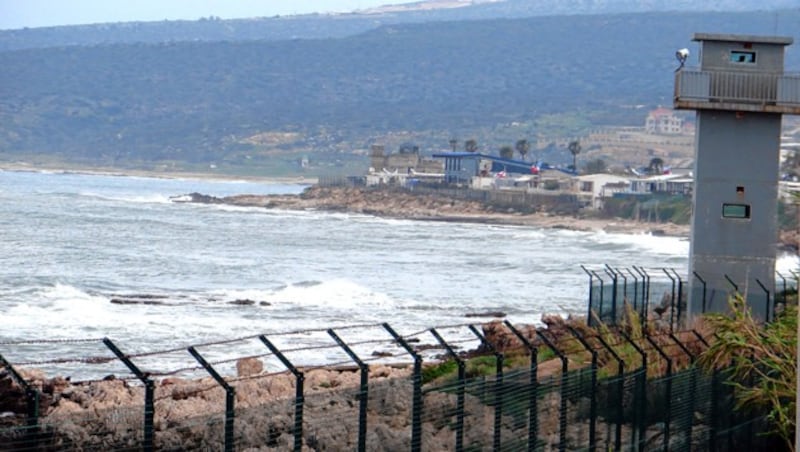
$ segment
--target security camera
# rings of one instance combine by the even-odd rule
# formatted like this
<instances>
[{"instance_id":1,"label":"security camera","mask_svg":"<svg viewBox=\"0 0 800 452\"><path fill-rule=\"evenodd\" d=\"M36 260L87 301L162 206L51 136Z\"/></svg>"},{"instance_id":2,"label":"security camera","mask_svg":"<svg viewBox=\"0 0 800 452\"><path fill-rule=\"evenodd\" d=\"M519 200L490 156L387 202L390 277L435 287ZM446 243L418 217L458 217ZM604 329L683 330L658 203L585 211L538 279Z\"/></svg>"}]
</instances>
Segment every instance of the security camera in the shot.
<instances>
[{"instance_id":1,"label":"security camera","mask_svg":"<svg viewBox=\"0 0 800 452\"><path fill-rule=\"evenodd\" d=\"M685 48L684 48L677 50L675 54L677 60L679 61L680 65L676 70L676 72L683 68L687 58L688 58L689 54L690 54L689 49Z\"/></svg>"}]
</instances>

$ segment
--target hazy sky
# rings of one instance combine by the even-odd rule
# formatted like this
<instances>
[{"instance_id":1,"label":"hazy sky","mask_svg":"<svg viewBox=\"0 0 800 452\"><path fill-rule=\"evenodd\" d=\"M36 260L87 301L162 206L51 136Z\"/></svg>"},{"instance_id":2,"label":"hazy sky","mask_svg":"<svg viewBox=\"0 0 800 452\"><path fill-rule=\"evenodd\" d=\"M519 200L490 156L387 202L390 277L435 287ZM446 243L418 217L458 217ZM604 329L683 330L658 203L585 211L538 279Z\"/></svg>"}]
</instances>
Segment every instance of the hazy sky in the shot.
<instances>
[{"instance_id":1,"label":"hazy sky","mask_svg":"<svg viewBox=\"0 0 800 452\"><path fill-rule=\"evenodd\" d=\"M218 16L224 19L323 12L347 11L389 4L409 3L414 0L0 0L0 29L108 22L177 20L182 19L194 20L201 17Z\"/></svg>"}]
</instances>

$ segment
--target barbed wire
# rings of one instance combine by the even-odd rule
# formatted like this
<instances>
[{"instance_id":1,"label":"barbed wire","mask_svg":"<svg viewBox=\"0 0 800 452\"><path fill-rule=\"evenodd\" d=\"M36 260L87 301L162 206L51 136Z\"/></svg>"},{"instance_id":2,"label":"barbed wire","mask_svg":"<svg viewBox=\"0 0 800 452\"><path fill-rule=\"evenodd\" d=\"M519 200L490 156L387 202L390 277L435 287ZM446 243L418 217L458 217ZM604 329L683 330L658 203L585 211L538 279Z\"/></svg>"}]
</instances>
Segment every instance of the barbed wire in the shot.
<instances>
[{"instance_id":1,"label":"barbed wire","mask_svg":"<svg viewBox=\"0 0 800 452\"><path fill-rule=\"evenodd\" d=\"M11 345L16 345L59 344L82 343L101 342L104 338L77 338L73 339L63 338L61 339L30 339L10 341L0 341L0 346Z\"/></svg>"},{"instance_id":2,"label":"barbed wire","mask_svg":"<svg viewBox=\"0 0 800 452\"><path fill-rule=\"evenodd\" d=\"M222 345L227 345L233 343L256 339L261 336L270 337L313 333L326 332L330 329L335 330L344 330L360 328L367 328L382 327L381 323L371 323L369 324L360 324L344 325L331 328L315 328L263 333L254 334L215 341L197 343L165 349L134 353L125 355L130 358L138 358L179 352L184 351L189 347L201 348Z\"/></svg>"},{"instance_id":3,"label":"barbed wire","mask_svg":"<svg viewBox=\"0 0 800 452\"><path fill-rule=\"evenodd\" d=\"M90 364L105 364L105 363L117 361L117 358L113 357L96 357L70 358L56 358L54 359L9 363L15 366L37 366L53 364L67 364L71 363Z\"/></svg>"},{"instance_id":4,"label":"barbed wire","mask_svg":"<svg viewBox=\"0 0 800 452\"><path fill-rule=\"evenodd\" d=\"M393 345L396 342L392 339L371 339L369 340L365 340L352 342L346 341L345 342L349 347L360 346L358 345L381 344Z\"/></svg>"},{"instance_id":5,"label":"barbed wire","mask_svg":"<svg viewBox=\"0 0 800 452\"><path fill-rule=\"evenodd\" d=\"M438 330L443 330L447 329L469 327L467 326L475 325L475 322L470 322L466 323L453 324L436 326L434 328ZM404 338L415 337L429 332L431 328L425 328L425 329L408 334L404 336Z\"/></svg>"}]
</instances>

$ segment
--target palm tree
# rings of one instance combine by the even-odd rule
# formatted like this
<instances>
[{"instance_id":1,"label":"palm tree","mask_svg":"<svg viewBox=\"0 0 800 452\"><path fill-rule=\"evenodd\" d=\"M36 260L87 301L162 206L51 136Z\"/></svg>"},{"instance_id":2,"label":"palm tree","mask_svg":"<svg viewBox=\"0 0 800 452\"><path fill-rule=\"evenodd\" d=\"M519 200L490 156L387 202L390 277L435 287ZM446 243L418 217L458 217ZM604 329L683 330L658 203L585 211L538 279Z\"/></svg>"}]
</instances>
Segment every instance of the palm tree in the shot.
<instances>
[{"instance_id":1,"label":"palm tree","mask_svg":"<svg viewBox=\"0 0 800 452\"><path fill-rule=\"evenodd\" d=\"M581 146L578 140L576 140L569 143L568 148L573 157L573 171L577 174L578 170L577 169L577 156L581 151Z\"/></svg>"},{"instance_id":2,"label":"palm tree","mask_svg":"<svg viewBox=\"0 0 800 452\"><path fill-rule=\"evenodd\" d=\"M477 141L474 139L470 139L466 141L465 141L464 145L467 152L477 152L478 148Z\"/></svg>"},{"instance_id":3,"label":"palm tree","mask_svg":"<svg viewBox=\"0 0 800 452\"><path fill-rule=\"evenodd\" d=\"M523 161L525 161L527 155L530 149L530 145L526 139L521 139L516 142L515 147L517 151L520 155Z\"/></svg>"},{"instance_id":4,"label":"palm tree","mask_svg":"<svg viewBox=\"0 0 800 452\"><path fill-rule=\"evenodd\" d=\"M453 138L448 141L453 152L455 152L457 148L458 140L454 138Z\"/></svg>"},{"instance_id":5,"label":"palm tree","mask_svg":"<svg viewBox=\"0 0 800 452\"><path fill-rule=\"evenodd\" d=\"M663 167L664 163L663 159L657 157L653 157L650 161L648 168L650 174L663 174Z\"/></svg>"},{"instance_id":6,"label":"palm tree","mask_svg":"<svg viewBox=\"0 0 800 452\"><path fill-rule=\"evenodd\" d=\"M514 154L514 149L510 146L504 146L500 148L499 153L500 157L507 159L512 159Z\"/></svg>"}]
</instances>

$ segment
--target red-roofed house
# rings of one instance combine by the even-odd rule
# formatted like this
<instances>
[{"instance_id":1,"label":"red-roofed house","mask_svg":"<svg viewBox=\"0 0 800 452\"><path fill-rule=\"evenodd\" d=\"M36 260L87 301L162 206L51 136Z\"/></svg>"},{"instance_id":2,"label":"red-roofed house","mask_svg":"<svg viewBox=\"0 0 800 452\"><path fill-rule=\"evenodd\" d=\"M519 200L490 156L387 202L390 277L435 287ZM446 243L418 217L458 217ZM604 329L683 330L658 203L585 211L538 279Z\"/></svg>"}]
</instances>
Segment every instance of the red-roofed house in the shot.
<instances>
[{"instance_id":1,"label":"red-roofed house","mask_svg":"<svg viewBox=\"0 0 800 452\"><path fill-rule=\"evenodd\" d=\"M675 115L673 110L660 107L649 113L646 120L645 129L647 133L656 134L678 134L682 133L683 119Z\"/></svg>"}]
</instances>

